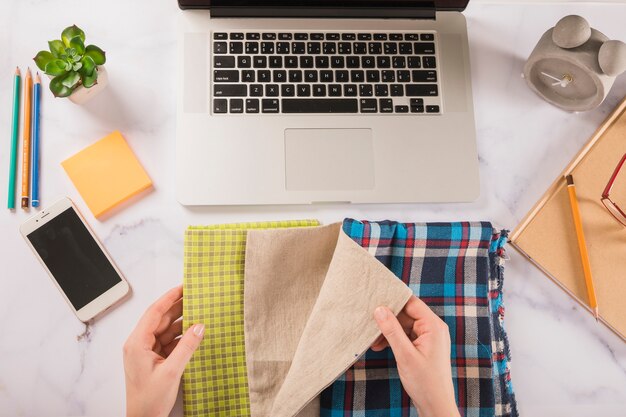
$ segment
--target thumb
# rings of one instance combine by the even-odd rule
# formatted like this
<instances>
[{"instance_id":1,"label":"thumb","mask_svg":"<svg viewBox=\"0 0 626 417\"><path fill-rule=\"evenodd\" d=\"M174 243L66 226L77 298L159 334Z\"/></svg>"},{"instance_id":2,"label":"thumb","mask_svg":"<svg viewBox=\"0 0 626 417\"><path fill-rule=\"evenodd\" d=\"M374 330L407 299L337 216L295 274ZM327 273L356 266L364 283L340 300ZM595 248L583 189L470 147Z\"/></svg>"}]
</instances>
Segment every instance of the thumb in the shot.
<instances>
[{"instance_id":1,"label":"thumb","mask_svg":"<svg viewBox=\"0 0 626 417\"><path fill-rule=\"evenodd\" d=\"M204 335L205 328L204 324L197 324L190 327L181 338L176 347L168 357L166 363L181 376L185 367L200 344Z\"/></svg>"},{"instance_id":2,"label":"thumb","mask_svg":"<svg viewBox=\"0 0 626 417\"><path fill-rule=\"evenodd\" d=\"M395 356L398 361L407 361L415 351L415 347L406 334L398 320L389 308L381 306L376 308L374 315L379 328L389 344Z\"/></svg>"}]
</instances>

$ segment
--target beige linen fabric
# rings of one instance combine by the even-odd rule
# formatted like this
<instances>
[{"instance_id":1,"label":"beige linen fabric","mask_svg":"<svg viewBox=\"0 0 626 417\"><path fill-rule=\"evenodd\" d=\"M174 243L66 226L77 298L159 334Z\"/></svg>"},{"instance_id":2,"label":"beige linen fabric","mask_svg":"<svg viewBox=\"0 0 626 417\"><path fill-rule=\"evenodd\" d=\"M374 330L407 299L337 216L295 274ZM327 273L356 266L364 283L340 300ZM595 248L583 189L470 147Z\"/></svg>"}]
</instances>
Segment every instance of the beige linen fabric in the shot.
<instances>
[{"instance_id":1,"label":"beige linen fabric","mask_svg":"<svg viewBox=\"0 0 626 417\"><path fill-rule=\"evenodd\" d=\"M369 347L380 333L373 318L374 308L384 304L397 314L412 295L411 290L388 269L345 234L338 223L326 226L301 229L249 230L247 239L244 292L244 325L251 412L251 417L319 417L319 393L355 362Z\"/></svg>"}]
</instances>

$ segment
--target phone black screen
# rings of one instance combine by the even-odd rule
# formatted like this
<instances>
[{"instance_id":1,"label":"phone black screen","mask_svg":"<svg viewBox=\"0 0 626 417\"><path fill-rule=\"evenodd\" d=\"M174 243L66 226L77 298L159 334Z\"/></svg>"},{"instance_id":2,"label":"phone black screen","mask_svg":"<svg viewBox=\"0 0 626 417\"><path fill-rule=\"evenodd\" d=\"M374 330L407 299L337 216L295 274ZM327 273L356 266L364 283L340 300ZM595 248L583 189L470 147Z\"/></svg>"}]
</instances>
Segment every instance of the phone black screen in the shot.
<instances>
[{"instance_id":1,"label":"phone black screen","mask_svg":"<svg viewBox=\"0 0 626 417\"><path fill-rule=\"evenodd\" d=\"M80 309L111 288L122 280L91 235L73 208L69 208L27 236L30 241L76 310Z\"/></svg>"}]
</instances>

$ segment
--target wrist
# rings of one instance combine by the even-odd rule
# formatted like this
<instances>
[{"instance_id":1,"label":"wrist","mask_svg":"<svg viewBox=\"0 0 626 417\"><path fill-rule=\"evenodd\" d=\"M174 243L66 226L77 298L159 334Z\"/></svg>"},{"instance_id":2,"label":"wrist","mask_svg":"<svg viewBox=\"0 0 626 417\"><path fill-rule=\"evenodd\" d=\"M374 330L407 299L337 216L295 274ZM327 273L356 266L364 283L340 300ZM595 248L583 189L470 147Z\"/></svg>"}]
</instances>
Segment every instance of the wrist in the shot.
<instances>
[{"instance_id":1,"label":"wrist","mask_svg":"<svg viewBox=\"0 0 626 417\"><path fill-rule=\"evenodd\" d=\"M413 403L420 417L459 417L460 414L454 397L449 399L432 400L418 403L413 399Z\"/></svg>"}]
</instances>

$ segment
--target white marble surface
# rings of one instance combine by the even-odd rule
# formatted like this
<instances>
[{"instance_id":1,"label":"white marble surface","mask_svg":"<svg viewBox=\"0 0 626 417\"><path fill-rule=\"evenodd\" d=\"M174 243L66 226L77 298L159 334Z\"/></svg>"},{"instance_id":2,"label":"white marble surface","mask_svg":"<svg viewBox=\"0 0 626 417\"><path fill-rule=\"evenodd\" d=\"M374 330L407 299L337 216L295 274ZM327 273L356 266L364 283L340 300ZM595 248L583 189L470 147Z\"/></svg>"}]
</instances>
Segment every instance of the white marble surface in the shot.
<instances>
[{"instance_id":1,"label":"white marble surface","mask_svg":"<svg viewBox=\"0 0 626 417\"><path fill-rule=\"evenodd\" d=\"M143 310L159 295L182 280L183 229L189 224L313 217L327 223L347 217L415 221L458 220L489 220L499 227L513 228L626 92L626 75L619 79L603 106L589 113L569 114L547 105L530 92L520 77L522 64L542 32L566 14L577 13L586 16L592 25L613 38L626 39L626 4L620 2L529 4L472 2L466 13L468 19L481 172L481 196L475 203L463 204L196 208L185 208L175 201L174 163L175 135L175 24L178 11L174 0L144 1L111 0L97 3L75 0L1 0L0 5L0 110L0 178L3 205L6 191L10 124L11 76L14 66L33 66L32 57L65 26L75 23L87 31L88 40L107 50L110 88L84 108L45 94L43 103L42 204L67 194L76 201L135 290L132 298L86 329L70 312L19 234L18 225L30 215L22 211L0 213L0 416L119 416L124 414L124 389L121 346ZM512 377L522 416L626 416L626 346L619 338L600 325L512 249L505 282L506 324L513 354ZM93 218L59 165L63 159L115 129L121 130L155 182L155 191L102 222ZM179 403L173 414L182 415Z\"/></svg>"}]
</instances>

